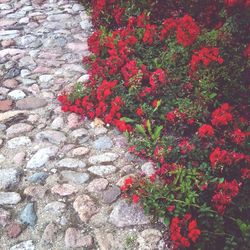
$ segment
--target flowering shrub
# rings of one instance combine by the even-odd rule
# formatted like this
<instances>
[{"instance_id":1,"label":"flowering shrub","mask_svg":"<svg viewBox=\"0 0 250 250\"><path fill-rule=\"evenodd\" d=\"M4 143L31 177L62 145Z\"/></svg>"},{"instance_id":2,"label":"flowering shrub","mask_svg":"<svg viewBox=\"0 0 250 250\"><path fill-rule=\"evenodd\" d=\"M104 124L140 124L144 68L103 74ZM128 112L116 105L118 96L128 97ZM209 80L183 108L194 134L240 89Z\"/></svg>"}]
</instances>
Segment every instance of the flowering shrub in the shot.
<instances>
[{"instance_id":1,"label":"flowering shrub","mask_svg":"<svg viewBox=\"0 0 250 250\"><path fill-rule=\"evenodd\" d=\"M88 40L89 50L93 53L82 61L88 65L89 81L83 84L78 83L73 93L65 93L59 96L63 111L75 112L90 119L97 117L126 133L131 142L130 152L154 162L155 172L152 176L140 175L128 178L121 188L124 197L142 205L147 213L152 213L157 218L162 218L164 223L170 227L170 236L176 249L250 249L250 205L249 192L250 188L249 123L248 99L249 95L250 51L249 35L250 19L249 0L219 1L192 1L134 0L129 1L117 0L93 0L88 2L93 5L92 15L96 30Z\"/></svg>"}]
</instances>

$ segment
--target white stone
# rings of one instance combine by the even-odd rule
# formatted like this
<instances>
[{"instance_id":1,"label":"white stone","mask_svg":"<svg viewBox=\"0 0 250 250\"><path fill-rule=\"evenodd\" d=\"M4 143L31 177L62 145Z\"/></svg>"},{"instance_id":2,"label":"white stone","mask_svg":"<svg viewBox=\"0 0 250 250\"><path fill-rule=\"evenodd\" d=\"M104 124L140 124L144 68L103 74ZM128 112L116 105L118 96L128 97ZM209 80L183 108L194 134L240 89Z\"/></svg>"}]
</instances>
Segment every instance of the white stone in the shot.
<instances>
[{"instance_id":1,"label":"white stone","mask_svg":"<svg viewBox=\"0 0 250 250\"><path fill-rule=\"evenodd\" d=\"M44 164L48 162L50 158L55 156L58 151L58 147L56 146L51 146L49 147L43 148L37 151L35 155L29 160L27 164L27 168L31 168L34 169L42 167Z\"/></svg>"},{"instance_id":2,"label":"white stone","mask_svg":"<svg viewBox=\"0 0 250 250\"><path fill-rule=\"evenodd\" d=\"M21 197L20 194L13 192L0 192L0 205L12 205L16 204L21 201Z\"/></svg>"},{"instance_id":3,"label":"white stone","mask_svg":"<svg viewBox=\"0 0 250 250\"><path fill-rule=\"evenodd\" d=\"M95 155L93 156L88 159L90 163L94 165L97 164L106 163L115 161L118 157L118 155L114 153L103 153L105 154Z\"/></svg>"},{"instance_id":4,"label":"white stone","mask_svg":"<svg viewBox=\"0 0 250 250\"><path fill-rule=\"evenodd\" d=\"M27 240L29 241L24 241L18 244L13 246L13 247L10 248L10 250L35 250L35 247L32 241L33 240Z\"/></svg>"},{"instance_id":5,"label":"white stone","mask_svg":"<svg viewBox=\"0 0 250 250\"><path fill-rule=\"evenodd\" d=\"M89 168L88 167L88 171L89 171L94 174L99 176L104 177L111 174L112 172L113 174L116 170L116 167L112 165L100 165L98 166L93 166Z\"/></svg>"},{"instance_id":6,"label":"white stone","mask_svg":"<svg viewBox=\"0 0 250 250\"><path fill-rule=\"evenodd\" d=\"M21 137L16 137L8 141L7 142L7 147L11 149L14 149L22 146L26 146L31 144L31 141L29 137L25 136L19 136Z\"/></svg>"},{"instance_id":7,"label":"white stone","mask_svg":"<svg viewBox=\"0 0 250 250\"><path fill-rule=\"evenodd\" d=\"M77 159L71 158L65 158L61 160L58 163L58 167L65 168L83 168L87 165L85 163Z\"/></svg>"},{"instance_id":8,"label":"white stone","mask_svg":"<svg viewBox=\"0 0 250 250\"><path fill-rule=\"evenodd\" d=\"M39 75L39 80L42 82L48 82L52 80L53 78L53 76L51 75L41 75L40 77Z\"/></svg>"},{"instance_id":9,"label":"white stone","mask_svg":"<svg viewBox=\"0 0 250 250\"><path fill-rule=\"evenodd\" d=\"M23 99L26 95L22 90L14 90L10 92L9 91L8 96L13 100L19 100Z\"/></svg>"}]
</instances>

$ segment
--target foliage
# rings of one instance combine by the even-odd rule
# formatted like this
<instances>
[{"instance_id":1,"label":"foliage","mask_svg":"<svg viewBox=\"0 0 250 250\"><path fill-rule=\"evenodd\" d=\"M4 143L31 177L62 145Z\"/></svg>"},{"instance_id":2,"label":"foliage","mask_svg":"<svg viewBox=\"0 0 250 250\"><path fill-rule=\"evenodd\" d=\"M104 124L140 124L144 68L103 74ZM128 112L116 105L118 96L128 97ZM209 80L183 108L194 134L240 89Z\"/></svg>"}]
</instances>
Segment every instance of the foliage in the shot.
<instances>
[{"instance_id":1,"label":"foliage","mask_svg":"<svg viewBox=\"0 0 250 250\"><path fill-rule=\"evenodd\" d=\"M89 49L93 53L82 61L88 65L89 81L83 85L77 84L73 92L59 96L64 111L74 112L92 119L96 117L103 119L107 123L115 126L130 137L131 145L130 151L153 162L155 166L155 173L151 176L141 176L126 179L122 189L124 197L130 198L135 203L140 202L146 211L163 220L170 228L171 238L176 248L207 249L250 249L250 207L249 192L250 188L249 149L249 108L250 38L250 20L249 1L227 0L210 1L138 0L125 1L121 0L94 0L88 2L93 5L92 15L96 30L88 40Z\"/></svg>"}]
</instances>

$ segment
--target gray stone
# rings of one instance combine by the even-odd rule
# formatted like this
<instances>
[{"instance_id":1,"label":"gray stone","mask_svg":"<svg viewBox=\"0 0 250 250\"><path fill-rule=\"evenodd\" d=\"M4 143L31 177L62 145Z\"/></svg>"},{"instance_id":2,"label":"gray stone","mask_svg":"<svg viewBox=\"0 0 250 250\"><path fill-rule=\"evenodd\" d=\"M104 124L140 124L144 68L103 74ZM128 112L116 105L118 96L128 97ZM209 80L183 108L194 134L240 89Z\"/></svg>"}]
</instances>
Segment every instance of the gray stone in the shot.
<instances>
[{"instance_id":1,"label":"gray stone","mask_svg":"<svg viewBox=\"0 0 250 250\"><path fill-rule=\"evenodd\" d=\"M63 128L64 124L63 118L61 117L56 117L51 124L51 128L56 130L62 128Z\"/></svg>"},{"instance_id":2,"label":"gray stone","mask_svg":"<svg viewBox=\"0 0 250 250\"><path fill-rule=\"evenodd\" d=\"M85 147L79 147L72 150L72 155L75 156L80 156L85 155L90 151L89 148Z\"/></svg>"},{"instance_id":3,"label":"gray stone","mask_svg":"<svg viewBox=\"0 0 250 250\"><path fill-rule=\"evenodd\" d=\"M45 172L39 172L34 174L28 178L28 181L32 183L36 183L40 184L44 183L47 178L48 178L49 174Z\"/></svg>"},{"instance_id":4,"label":"gray stone","mask_svg":"<svg viewBox=\"0 0 250 250\"><path fill-rule=\"evenodd\" d=\"M63 213L64 212L66 208L66 204L62 202L56 201L52 202L51 202L47 204L44 208L44 211L48 213L57 214Z\"/></svg>"},{"instance_id":5,"label":"gray stone","mask_svg":"<svg viewBox=\"0 0 250 250\"><path fill-rule=\"evenodd\" d=\"M52 15L48 16L47 20L50 21L56 22L54 21L60 22L64 21L72 17L71 16L70 14L54 14L56 15Z\"/></svg>"},{"instance_id":6,"label":"gray stone","mask_svg":"<svg viewBox=\"0 0 250 250\"><path fill-rule=\"evenodd\" d=\"M0 205L12 205L16 204L21 201L21 197L20 194L19 194L15 192L0 192Z\"/></svg>"},{"instance_id":7,"label":"gray stone","mask_svg":"<svg viewBox=\"0 0 250 250\"><path fill-rule=\"evenodd\" d=\"M37 217L36 212L34 207L34 203L28 203L22 211L20 215L20 219L22 223L26 225L33 226L33 227L35 226L37 221Z\"/></svg>"},{"instance_id":8,"label":"gray stone","mask_svg":"<svg viewBox=\"0 0 250 250\"><path fill-rule=\"evenodd\" d=\"M20 69L18 68L12 68L5 74L5 78L9 78L7 79L13 78L19 75L20 73Z\"/></svg>"},{"instance_id":9,"label":"gray stone","mask_svg":"<svg viewBox=\"0 0 250 250\"><path fill-rule=\"evenodd\" d=\"M32 143L31 142L31 141L29 137L25 136L19 136L21 137L16 137L8 141L7 142L7 147L11 149L14 149L22 146L26 146Z\"/></svg>"},{"instance_id":10,"label":"gray stone","mask_svg":"<svg viewBox=\"0 0 250 250\"><path fill-rule=\"evenodd\" d=\"M60 195L61 196L68 196L74 193L78 192L78 187L76 187L76 186L64 183L65 184L58 184L54 186L53 187L51 190L52 193L55 193Z\"/></svg>"},{"instance_id":11,"label":"gray stone","mask_svg":"<svg viewBox=\"0 0 250 250\"><path fill-rule=\"evenodd\" d=\"M65 244L66 248L74 249L75 248L86 248L90 247L93 243L93 240L91 236L89 235L87 235L83 236L79 229L73 228L69 228L66 230L65 237Z\"/></svg>"},{"instance_id":12,"label":"gray stone","mask_svg":"<svg viewBox=\"0 0 250 250\"><path fill-rule=\"evenodd\" d=\"M30 132L32 130L33 126L30 125L25 123L18 123L16 124L15 124L11 126L6 130L6 134L8 138L11 138L24 133Z\"/></svg>"},{"instance_id":13,"label":"gray stone","mask_svg":"<svg viewBox=\"0 0 250 250\"><path fill-rule=\"evenodd\" d=\"M88 159L90 163L91 164L95 165L96 164L107 163L115 161L118 157L118 155L114 153L103 153L105 154L96 155L92 156Z\"/></svg>"},{"instance_id":14,"label":"gray stone","mask_svg":"<svg viewBox=\"0 0 250 250\"><path fill-rule=\"evenodd\" d=\"M37 98L39 97L35 97L29 96L31 97L27 97L21 100L18 100L16 104L17 108L23 110L27 109L28 110L36 109L39 108L43 107L47 105L47 101L45 99Z\"/></svg>"},{"instance_id":15,"label":"gray stone","mask_svg":"<svg viewBox=\"0 0 250 250\"><path fill-rule=\"evenodd\" d=\"M43 131L36 134L36 139L41 140L46 140L53 144L59 145L59 144L64 142L66 141L66 137L63 132L52 130L45 130L47 131Z\"/></svg>"},{"instance_id":16,"label":"gray stone","mask_svg":"<svg viewBox=\"0 0 250 250\"><path fill-rule=\"evenodd\" d=\"M161 239L162 238L162 234L159 230L151 228L150 228L141 232L137 240L139 244L139 250L145 250L158 249L158 243Z\"/></svg>"},{"instance_id":17,"label":"gray stone","mask_svg":"<svg viewBox=\"0 0 250 250\"><path fill-rule=\"evenodd\" d=\"M49 160L50 159L55 156L58 151L58 147L56 146L51 146L49 147L43 148L37 151L28 162L27 164L27 168L34 169L39 168L45 165Z\"/></svg>"},{"instance_id":18,"label":"gray stone","mask_svg":"<svg viewBox=\"0 0 250 250\"><path fill-rule=\"evenodd\" d=\"M39 80L42 82L48 82L52 80L53 78L53 76L51 75L41 75L40 77L39 75Z\"/></svg>"},{"instance_id":19,"label":"gray stone","mask_svg":"<svg viewBox=\"0 0 250 250\"><path fill-rule=\"evenodd\" d=\"M94 180L90 182L87 188L87 190L91 193L98 193L103 190L105 190L109 183L106 179L102 178L97 178L99 179L94 179Z\"/></svg>"},{"instance_id":20,"label":"gray stone","mask_svg":"<svg viewBox=\"0 0 250 250\"><path fill-rule=\"evenodd\" d=\"M112 165L99 165L97 166L93 166L89 168L88 167L88 171L89 171L94 174L99 176L104 177L113 173L116 171L116 167Z\"/></svg>"},{"instance_id":21,"label":"gray stone","mask_svg":"<svg viewBox=\"0 0 250 250\"><path fill-rule=\"evenodd\" d=\"M86 129L80 128L81 129L77 129L73 131L72 130L71 137L73 137L74 140L82 140L86 139L87 140L86 138L88 138L88 131Z\"/></svg>"},{"instance_id":22,"label":"gray stone","mask_svg":"<svg viewBox=\"0 0 250 250\"><path fill-rule=\"evenodd\" d=\"M0 40L2 40L11 39L16 37L19 36L20 32L17 30L0 30Z\"/></svg>"},{"instance_id":23,"label":"gray stone","mask_svg":"<svg viewBox=\"0 0 250 250\"><path fill-rule=\"evenodd\" d=\"M20 151L22 152L19 152L16 154L15 155L13 158L13 163L18 166L22 166L24 162L26 155L24 151Z\"/></svg>"},{"instance_id":24,"label":"gray stone","mask_svg":"<svg viewBox=\"0 0 250 250\"><path fill-rule=\"evenodd\" d=\"M35 247L32 241L33 240L27 240L29 241L24 241L18 244L13 246L13 247L10 248L10 250L35 250Z\"/></svg>"},{"instance_id":25,"label":"gray stone","mask_svg":"<svg viewBox=\"0 0 250 250\"><path fill-rule=\"evenodd\" d=\"M30 73L30 70L26 69L22 69L21 72L21 77L23 78L29 75L30 75L31 71Z\"/></svg>"},{"instance_id":26,"label":"gray stone","mask_svg":"<svg viewBox=\"0 0 250 250\"><path fill-rule=\"evenodd\" d=\"M107 136L103 136L94 141L93 146L95 149L99 150L103 150L110 149L113 145L113 143L110 137Z\"/></svg>"},{"instance_id":27,"label":"gray stone","mask_svg":"<svg viewBox=\"0 0 250 250\"><path fill-rule=\"evenodd\" d=\"M155 170L152 162L147 162L145 163L141 166L142 173L143 172L147 176L149 177L155 173Z\"/></svg>"},{"instance_id":28,"label":"gray stone","mask_svg":"<svg viewBox=\"0 0 250 250\"><path fill-rule=\"evenodd\" d=\"M58 163L58 167L67 168L82 168L86 167L86 164L83 162L77 159L71 158L65 158L61 160Z\"/></svg>"},{"instance_id":29,"label":"gray stone","mask_svg":"<svg viewBox=\"0 0 250 250\"><path fill-rule=\"evenodd\" d=\"M25 188L23 193L28 197L31 197L35 199L43 199L47 190L47 188L43 186L39 185L35 184L37 185L31 186L29 186Z\"/></svg>"},{"instance_id":30,"label":"gray stone","mask_svg":"<svg viewBox=\"0 0 250 250\"><path fill-rule=\"evenodd\" d=\"M30 35L26 35L22 37L21 38L20 43L22 44L20 45L26 46L30 44L36 40L38 38L36 36Z\"/></svg>"},{"instance_id":31,"label":"gray stone","mask_svg":"<svg viewBox=\"0 0 250 250\"><path fill-rule=\"evenodd\" d=\"M4 155L0 154L0 164L6 160L4 159L6 159ZM0 169L0 171L1 171L1 170ZM1 183L1 182L0 181L0 183Z\"/></svg>"},{"instance_id":32,"label":"gray stone","mask_svg":"<svg viewBox=\"0 0 250 250\"><path fill-rule=\"evenodd\" d=\"M114 208L110 215L109 220L109 222L116 226L117 227L124 227L129 226L142 225L150 223L150 218L144 214L144 213L141 207L137 204L129 204L125 201L124 200L117 202L117 203Z\"/></svg>"},{"instance_id":33,"label":"gray stone","mask_svg":"<svg viewBox=\"0 0 250 250\"><path fill-rule=\"evenodd\" d=\"M17 169L11 168L7 168L9 169L0 169L0 190L4 190L13 188L14 187L19 183L20 179L20 173Z\"/></svg>"},{"instance_id":34,"label":"gray stone","mask_svg":"<svg viewBox=\"0 0 250 250\"><path fill-rule=\"evenodd\" d=\"M54 243L56 239L56 235L58 231L58 226L53 223L49 223L46 227L44 231L42 236L42 240L43 242L48 244L48 243L52 244Z\"/></svg>"},{"instance_id":35,"label":"gray stone","mask_svg":"<svg viewBox=\"0 0 250 250\"><path fill-rule=\"evenodd\" d=\"M0 226L4 226L3 227L7 225L10 221L11 216L9 211L5 210L1 208L0 209Z\"/></svg>"},{"instance_id":36,"label":"gray stone","mask_svg":"<svg viewBox=\"0 0 250 250\"><path fill-rule=\"evenodd\" d=\"M85 173L81 173L73 171L62 171L61 173L63 180L64 181L76 184L82 184L89 180L89 175Z\"/></svg>"},{"instance_id":37,"label":"gray stone","mask_svg":"<svg viewBox=\"0 0 250 250\"><path fill-rule=\"evenodd\" d=\"M28 86L29 86L35 83L36 81L31 79L23 78L21 80L23 85Z\"/></svg>"},{"instance_id":38,"label":"gray stone","mask_svg":"<svg viewBox=\"0 0 250 250\"><path fill-rule=\"evenodd\" d=\"M103 192L102 199L103 197L103 202L109 204L110 204L117 200L116 199L120 196L121 192L120 188L116 186L113 186L107 189L107 190Z\"/></svg>"},{"instance_id":39,"label":"gray stone","mask_svg":"<svg viewBox=\"0 0 250 250\"><path fill-rule=\"evenodd\" d=\"M81 195L77 197L73 204L73 206L75 210L78 214L81 220L82 221L86 223L87 222L88 222L91 217L99 211L99 209L91 198L87 195Z\"/></svg>"}]
</instances>

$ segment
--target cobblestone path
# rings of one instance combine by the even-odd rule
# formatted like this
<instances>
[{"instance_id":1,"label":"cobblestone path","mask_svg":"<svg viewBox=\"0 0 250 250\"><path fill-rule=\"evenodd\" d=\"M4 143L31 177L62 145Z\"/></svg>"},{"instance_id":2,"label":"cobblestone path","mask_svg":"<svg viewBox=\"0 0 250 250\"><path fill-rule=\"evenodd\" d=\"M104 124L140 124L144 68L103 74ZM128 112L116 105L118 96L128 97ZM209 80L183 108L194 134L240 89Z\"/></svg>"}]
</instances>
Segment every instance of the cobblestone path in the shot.
<instances>
[{"instance_id":1,"label":"cobblestone path","mask_svg":"<svg viewBox=\"0 0 250 250\"><path fill-rule=\"evenodd\" d=\"M64 89L68 89L77 81L83 82L88 78L81 62L82 56L88 54L86 40L91 31L91 24L83 7L74 0L17 0L0 0L0 250L67 249L95 249L108 250L131 249L163 249L162 233L158 224L152 224L149 217L145 216L139 207L125 202L120 196L120 186L124 178L138 170L142 170L148 174L152 171L152 164L140 162L127 152L127 143L125 138L115 130L96 125L88 121L83 121L76 115L62 113L56 97Z\"/></svg>"}]
</instances>

